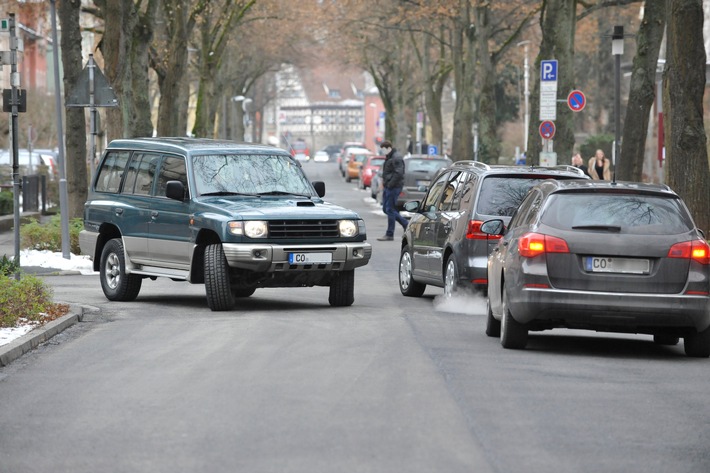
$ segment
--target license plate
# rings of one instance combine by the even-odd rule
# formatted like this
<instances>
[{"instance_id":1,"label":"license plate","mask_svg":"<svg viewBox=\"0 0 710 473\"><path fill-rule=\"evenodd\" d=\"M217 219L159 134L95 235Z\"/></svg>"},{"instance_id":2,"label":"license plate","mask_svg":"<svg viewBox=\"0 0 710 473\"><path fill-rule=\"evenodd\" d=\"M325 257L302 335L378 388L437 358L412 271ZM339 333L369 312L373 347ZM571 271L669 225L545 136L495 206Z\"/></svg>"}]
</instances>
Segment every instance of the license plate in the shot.
<instances>
[{"instance_id":1,"label":"license plate","mask_svg":"<svg viewBox=\"0 0 710 473\"><path fill-rule=\"evenodd\" d=\"M586 271L591 272L619 273L634 274L648 274L650 271L650 264L649 260L645 259L606 257L585 257L584 260Z\"/></svg>"},{"instance_id":2,"label":"license plate","mask_svg":"<svg viewBox=\"0 0 710 473\"><path fill-rule=\"evenodd\" d=\"M430 181L426 180L418 180L417 182L417 186L428 186L430 185Z\"/></svg>"},{"instance_id":3,"label":"license plate","mask_svg":"<svg viewBox=\"0 0 710 473\"><path fill-rule=\"evenodd\" d=\"M289 264L315 264L332 263L332 253L289 253L288 257L289 259Z\"/></svg>"}]
</instances>

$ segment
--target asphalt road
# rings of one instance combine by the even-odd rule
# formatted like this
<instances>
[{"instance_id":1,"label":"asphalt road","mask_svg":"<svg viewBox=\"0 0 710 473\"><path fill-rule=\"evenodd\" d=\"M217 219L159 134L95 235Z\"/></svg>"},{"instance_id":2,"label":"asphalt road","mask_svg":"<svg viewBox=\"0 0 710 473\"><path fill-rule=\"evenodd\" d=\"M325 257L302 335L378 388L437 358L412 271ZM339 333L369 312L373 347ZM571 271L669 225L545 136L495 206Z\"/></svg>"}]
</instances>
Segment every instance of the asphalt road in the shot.
<instances>
[{"instance_id":1,"label":"asphalt road","mask_svg":"<svg viewBox=\"0 0 710 473\"><path fill-rule=\"evenodd\" d=\"M146 281L136 302L115 304L104 299L96 276L49 276L56 299L91 306L83 321L0 371L0 472L388 472L637 472L710 472L710 361L684 357L682 347L657 346L646 336L600 334L563 330L531 335L526 351L503 350L497 340L485 336L485 301L470 296L442 304L439 288L428 288L423 298L402 298L397 287L398 242L376 242L385 229L385 218L367 198L369 194L339 180L334 163L304 165L311 180L326 180L326 199L358 210L365 219L374 249L372 263L356 271L355 305L347 308L330 308L327 288L261 289L230 313L212 313L205 304L204 287L164 280Z\"/></svg>"}]
</instances>

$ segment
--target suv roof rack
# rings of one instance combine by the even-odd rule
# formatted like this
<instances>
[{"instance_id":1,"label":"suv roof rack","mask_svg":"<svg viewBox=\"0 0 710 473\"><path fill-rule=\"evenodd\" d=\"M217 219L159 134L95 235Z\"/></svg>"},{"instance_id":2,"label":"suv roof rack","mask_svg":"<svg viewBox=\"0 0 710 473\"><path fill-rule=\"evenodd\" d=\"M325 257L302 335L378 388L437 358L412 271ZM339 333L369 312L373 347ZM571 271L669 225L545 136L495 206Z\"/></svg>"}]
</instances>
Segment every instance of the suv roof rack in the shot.
<instances>
[{"instance_id":1,"label":"suv roof rack","mask_svg":"<svg viewBox=\"0 0 710 473\"><path fill-rule=\"evenodd\" d=\"M466 160L462 160L460 161L456 161L455 164L462 164L480 168L484 170L489 170L491 169L489 165L485 163L478 161Z\"/></svg>"},{"instance_id":2,"label":"suv roof rack","mask_svg":"<svg viewBox=\"0 0 710 473\"><path fill-rule=\"evenodd\" d=\"M564 171L575 172L580 175L585 175L585 173L580 169L574 166L570 165L555 165L557 166L552 166L548 167L548 169L559 170Z\"/></svg>"}]
</instances>

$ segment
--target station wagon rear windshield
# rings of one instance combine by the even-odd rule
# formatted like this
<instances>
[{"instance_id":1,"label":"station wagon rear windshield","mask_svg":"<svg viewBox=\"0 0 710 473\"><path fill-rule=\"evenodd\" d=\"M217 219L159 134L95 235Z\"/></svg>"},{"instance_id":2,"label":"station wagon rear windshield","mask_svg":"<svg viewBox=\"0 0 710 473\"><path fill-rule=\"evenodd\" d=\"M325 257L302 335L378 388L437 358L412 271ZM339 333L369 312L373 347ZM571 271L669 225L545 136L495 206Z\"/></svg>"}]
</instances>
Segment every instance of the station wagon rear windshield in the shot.
<instances>
[{"instance_id":1,"label":"station wagon rear windshield","mask_svg":"<svg viewBox=\"0 0 710 473\"><path fill-rule=\"evenodd\" d=\"M542 216L541 222L552 227L568 230L589 230L615 228L617 232L636 234L684 234L693 228L693 223L678 198L644 194L583 193L579 193L561 193L550 196L549 203Z\"/></svg>"},{"instance_id":2,"label":"station wagon rear windshield","mask_svg":"<svg viewBox=\"0 0 710 473\"><path fill-rule=\"evenodd\" d=\"M243 154L216 154L193 156L192 163L197 191L199 195L212 194L244 194L248 195L259 194L292 194L310 196L314 195L312 187L302 170L290 157L281 155Z\"/></svg>"}]
</instances>

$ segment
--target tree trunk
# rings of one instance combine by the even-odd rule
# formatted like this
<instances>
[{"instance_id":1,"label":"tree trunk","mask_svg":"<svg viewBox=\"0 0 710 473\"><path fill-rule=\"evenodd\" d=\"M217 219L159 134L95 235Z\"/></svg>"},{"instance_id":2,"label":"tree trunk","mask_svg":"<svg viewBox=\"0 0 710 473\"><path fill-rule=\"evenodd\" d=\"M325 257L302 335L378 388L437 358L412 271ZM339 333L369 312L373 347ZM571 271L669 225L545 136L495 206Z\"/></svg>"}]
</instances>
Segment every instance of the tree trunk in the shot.
<instances>
[{"instance_id":1,"label":"tree trunk","mask_svg":"<svg viewBox=\"0 0 710 473\"><path fill-rule=\"evenodd\" d=\"M497 164L500 153L500 141L498 137L498 124L496 118L497 112L495 92L495 85L497 78L495 74L495 67L492 61L488 45L491 34L489 15L489 6L476 7L477 42L479 59L476 74L478 81L479 99L476 116L479 127L479 160L489 164Z\"/></svg>"},{"instance_id":2,"label":"tree trunk","mask_svg":"<svg viewBox=\"0 0 710 473\"><path fill-rule=\"evenodd\" d=\"M703 25L704 17L702 0L667 0L668 29L667 34L667 61L664 79L668 92L668 103L664 105L665 118L663 122L670 125L669 139L666 144L666 183L684 199L697 225L704 230L706 237L710 236L710 207L707 200L710 195L710 172L706 144L706 136L703 123L703 97L706 77L705 72L706 56L703 41Z\"/></svg>"},{"instance_id":3,"label":"tree trunk","mask_svg":"<svg viewBox=\"0 0 710 473\"><path fill-rule=\"evenodd\" d=\"M643 166L645 155L646 141L651 109L654 103L656 87L656 73L659 51L665 28L665 4L656 0L645 0L644 17L636 37L637 43L637 51L633 61L633 70L631 80L630 91L624 124L621 153L616 163L616 175L618 180L642 181Z\"/></svg>"},{"instance_id":4,"label":"tree trunk","mask_svg":"<svg viewBox=\"0 0 710 473\"><path fill-rule=\"evenodd\" d=\"M66 112L66 123L65 164L67 184L68 204L68 218L79 218L83 216L84 205L87 199L88 190L85 109L77 107L67 107ZM62 30L61 43L62 62L64 66L64 91L70 91L75 88L83 69L81 43L80 14L81 0L63 0L58 3L58 15Z\"/></svg>"},{"instance_id":5,"label":"tree trunk","mask_svg":"<svg viewBox=\"0 0 710 473\"><path fill-rule=\"evenodd\" d=\"M454 25L452 48L452 56L454 63L454 81L456 93L452 142L452 159L456 161L474 159L472 127L473 129L475 92L473 86L476 57L475 44L476 39L475 32L471 26L470 3L466 0L461 2L460 17Z\"/></svg>"},{"instance_id":6,"label":"tree trunk","mask_svg":"<svg viewBox=\"0 0 710 473\"><path fill-rule=\"evenodd\" d=\"M158 0L152 0L148 2L146 12L142 14L138 13L137 23L131 34L131 88L133 92L133 97L131 113L131 119L126 127L127 137L148 137L153 135L154 128L151 118L152 105L150 100L149 79L148 75L149 69L149 48L153 38L153 28Z\"/></svg>"},{"instance_id":7,"label":"tree trunk","mask_svg":"<svg viewBox=\"0 0 710 473\"><path fill-rule=\"evenodd\" d=\"M564 100L575 87L574 70L574 35L576 27L576 0L544 0L541 13L542 41L539 54L535 62L535 77L533 89L530 98L530 109L531 113L530 126L528 132L528 147L527 164L539 164L539 154L542 150L542 142L539 133L540 120L539 122L540 65L541 61L554 59L558 60L557 83L557 100ZM553 140L553 150L557 155L557 164L568 164L574 149L575 143L573 113L567 106L558 104L556 111L557 117L555 121L556 130Z\"/></svg>"}]
</instances>

